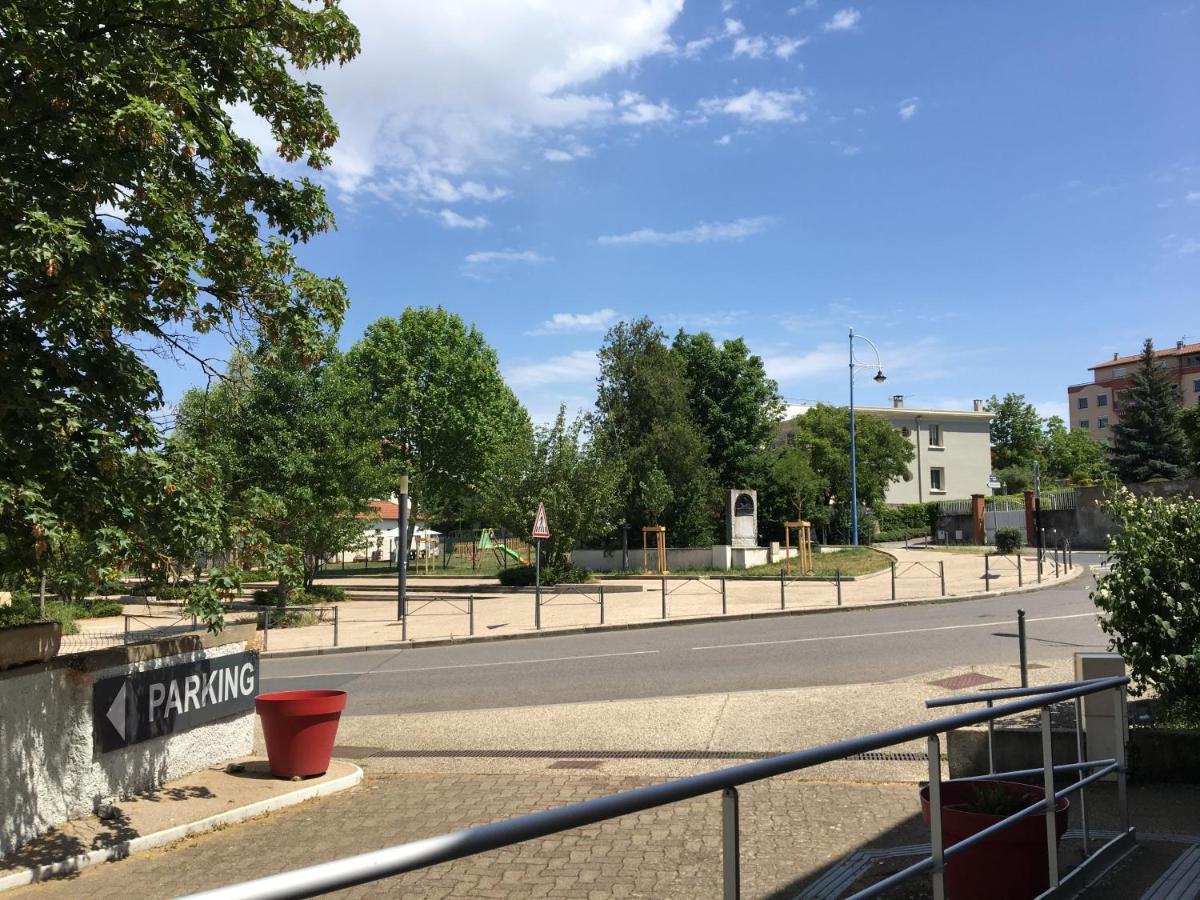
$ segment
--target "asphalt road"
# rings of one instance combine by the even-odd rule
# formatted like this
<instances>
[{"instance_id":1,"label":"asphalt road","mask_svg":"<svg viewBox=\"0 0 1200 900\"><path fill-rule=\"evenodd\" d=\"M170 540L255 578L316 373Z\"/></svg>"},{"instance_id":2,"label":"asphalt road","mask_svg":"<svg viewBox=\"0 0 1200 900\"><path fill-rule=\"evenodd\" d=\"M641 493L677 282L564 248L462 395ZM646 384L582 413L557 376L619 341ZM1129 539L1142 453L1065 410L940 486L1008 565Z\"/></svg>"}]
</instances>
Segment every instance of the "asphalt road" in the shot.
<instances>
[{"instance_id":1,"label":"asphalt road","mask_svg":"<svg viewBox=\"0 0 1200 900\"><path fill-rule=\"evenodd\" d=\"M356 715L487 708L867 682L893 679L947 667L1018 660L1016 610L1026 609L1029 661L1069 658L1076 650L1104 650L1106 642L1087 594L1093 578L1086 576L1062 587L1004 597L920 606L872 609L742 621L718 622L571 636L519 639L467 645L263 660L263 691L336 687L350 692L347 714Z\"/></svg>"}]
</instances>

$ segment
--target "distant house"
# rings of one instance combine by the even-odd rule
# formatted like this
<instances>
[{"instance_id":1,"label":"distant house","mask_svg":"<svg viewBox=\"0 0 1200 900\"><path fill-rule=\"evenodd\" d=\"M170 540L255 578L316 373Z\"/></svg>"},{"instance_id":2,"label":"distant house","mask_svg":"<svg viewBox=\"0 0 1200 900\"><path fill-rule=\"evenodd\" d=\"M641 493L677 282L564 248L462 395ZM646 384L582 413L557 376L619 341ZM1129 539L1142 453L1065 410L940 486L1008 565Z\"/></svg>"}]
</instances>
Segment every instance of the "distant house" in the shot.
<instances>
[{"instance_id":1,"label":"distant house","mask_svg":"<svg viewBox=\"0 0 1200 900\"><path fill-rule=\"evenodd\" d=\"M909 465L911 477L892 482L886 490L885 503L892 505L968 498L973 494L991 494L987 483L991 472L990 427L992 413L985 411L981 400L975 400L973 411L905 408L902 395L894 395L892 407L856 407L856 414L877 415L888 420L914 446L915 454Z\"/></svg>"},{"instance_id":2,"label":"distant house","mask_svg":"<svg viewBox=\"0 0 1200 900\"><path fill-rule=\"evenodd\" d=\"M394 562L396 558L396 548L399 541L399 498L393 495L386 500L370 502L371 511L358 516L363 525L362 543L359 547L350 549L337 556L334 560L349 562L367 560L376 561L389 560ZM425 518L417 512L410 525L414 531L410 546L410 555L421 557L426 555L435 556L439 555L438 533L429 529Z\"/></svg>"}]
</instances>

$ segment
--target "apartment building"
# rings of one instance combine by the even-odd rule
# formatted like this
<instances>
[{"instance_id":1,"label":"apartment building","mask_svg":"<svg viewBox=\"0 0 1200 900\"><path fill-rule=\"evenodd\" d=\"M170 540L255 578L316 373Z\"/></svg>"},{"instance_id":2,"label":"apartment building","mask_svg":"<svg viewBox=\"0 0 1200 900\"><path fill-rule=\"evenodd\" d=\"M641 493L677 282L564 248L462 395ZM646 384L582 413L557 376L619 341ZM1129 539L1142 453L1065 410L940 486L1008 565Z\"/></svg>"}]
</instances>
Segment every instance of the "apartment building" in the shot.
<instances>
[{"instance_id":1,"label":"apartment building","mask_svg":"<svg viewBox=\"0 0 1200 900\"><path fill-rule=\"evenodd\" d=\"M891 407L856 407L856 414L882 416L914 445L915 454L910 466L911 478L894 481L886 490L885 501L891 505L968 498L973 494L991 494L987 483L991 470L990 429L992 413L985 411L981 400L974 400L974 409L967 411L905 408L903 395L895 395Z\"/></svg>"},{"instance_id":2,"label":"apartment building","mask_svg":"<svg viewBox=\"0 0 1200 900\"><path fill-rule=\"evenodd\" d=\"M1111 444L1111 427L1119 421L1123 394L1140 359L1140 354L1125 356L1114 354L1113 358L1091 367L1093 381L1068 386L1069 427L1086 431L1098 440ZM1185 344L1181 339L1174 347L1156 351L1156 358L1170 380L1179 385L1183 404L1188 407L1200 403L1200 343Z\"/></svg>"}]
</instances>

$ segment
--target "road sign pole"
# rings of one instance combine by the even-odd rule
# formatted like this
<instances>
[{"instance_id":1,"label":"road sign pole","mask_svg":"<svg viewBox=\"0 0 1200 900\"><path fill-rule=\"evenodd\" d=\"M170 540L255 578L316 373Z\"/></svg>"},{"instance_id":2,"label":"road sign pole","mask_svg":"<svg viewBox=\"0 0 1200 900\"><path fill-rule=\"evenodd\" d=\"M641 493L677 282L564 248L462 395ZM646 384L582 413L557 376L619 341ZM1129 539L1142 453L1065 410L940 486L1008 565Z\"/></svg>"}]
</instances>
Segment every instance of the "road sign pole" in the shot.
<instances>
[{"instance_id":1,"label":"road sign pole","mask_svg":"<svg viewBox=\"0 0 1200 900\"><path fill-rule=\"evenodd\" d=\"M541 618L540 611L541 603L540 580L540 556L541 538L535 539L535 629L540 630L541 626Z\"/></svg>"}]
</instances>

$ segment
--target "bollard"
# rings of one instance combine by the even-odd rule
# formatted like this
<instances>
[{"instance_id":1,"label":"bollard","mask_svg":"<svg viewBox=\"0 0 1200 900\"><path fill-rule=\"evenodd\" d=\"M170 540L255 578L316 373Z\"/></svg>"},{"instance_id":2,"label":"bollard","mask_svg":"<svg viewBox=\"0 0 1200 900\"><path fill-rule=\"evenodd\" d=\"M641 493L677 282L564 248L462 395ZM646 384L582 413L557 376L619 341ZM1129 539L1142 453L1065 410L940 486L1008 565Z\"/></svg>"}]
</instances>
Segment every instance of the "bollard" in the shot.
<instances>
[{"instance_id":1,"label":"bollard","mask_svg":"<svg viewBox=\"0 0 1200 900\"><path fill-rule=\"evenodd\" d=\"M339 607L335 606L333 608L333 643L334 647L339 647Z\"/></svg>"},{"instance_id":2,"label":"bollard","mask_svg":"<svg viewBox=\"0 0 1200 900\"><path fill-rule=\"evenodd\" d=\"M605 625L605 597L603 584L601 584L599 588L600 616L600 624Z\"/></svg>"},{"instance_id":3,"label":"bollard","mask_svg":"<svg viewBox=\"0 0 1200 900\"><path fill-rule=\"evenodd\" d=\"M1058 551L1057 546L1054 550L1054 577L1057 579L1059 576L1059 568Z\"/></svg>"},{"instance_id":4,"label":"bollard","mask_svg":"<svg viewBox=\"0 0 1200 900\"><path fill-rule=\"evenodd\" d=\"M1023 586L1022 556L1018 548L1017 559L1018 587Z\"/></svg>"},{"instance_id":5,"label":"bollard","mask_svg":"<svg viewBox=\"0 0 1200 900\"><path fill-rule=\"evenodd\" d=\"M263 649L264 651L268 650L268 646L270 625L270 610L269 608L265 611L264 618L264 626Z\"/></svg>"},{"instance_id":6,"label":"bollard","mask_svg":"<svg viewBox=\"0 0 1200 900\"><path fill-rule=\"evenodd\" d=\"M661 605L661 619L667 619L667 582L665 577L660 579L662 596Z\"/></svg>"},{"instance_id":7,"label":"bollard","mask_svg":"<svg viewBox=\"0 0 1200 900\"><path fill-rule=\"evenodd\" d=\"M941 589L941 596L946 597L946 588L944 566L944 561L939 561L939 573Z\"/></svg>"},{"instance_id":8,"label":"bollard","mask_svg":"<svg viewBox=\"0 0 1200 900\"><path fill-rule=\"evenodd\" d=\"M402 632L401 633L402 641L407 641L407 605L405 602L402 616L401 617Z\"/></svg>"},{"instance_id":9,"label":"bollard","mask_svg":"<svg viewBox=\"0 0 1200 900\"><path fill-rule=\"evenodd\" d=\"M1025 617L1026 614L1024 609L1018 609L1017 613L1018 617L1019 665L1020 663L1021 687L1028 687L1027 655L1026 644Z\"/></svg>"},{"instance_id":10,"label":"bollard","mask_svg":"<svg viewBox=\"0 0 1200 900\"><path fill-rule=\"evenodd\" d=\"M1040 556L1037 560L1037 583L1040 584L1042 583L1043 568Z\"/></svg>"},{"instance_id":11,"label":"bollard","mask_svg":"<svg viewBox=\"0 0 1200 900\"><path fill-rule=\"evenodd\" d=\"M726 615L727 611L726 578L722 576L720 579L721 599L721 609L722 615Z\"/></svg>"},{"instance_id":12,"label":"bollard","mask_svg":"<svg viewBox=\"0 0 1200 900\"><path fill-rule=\"evenodd\" d=\"M130 629L130 625L129 616L125 614L124 619L124 644L128 645L129 641Z\"/></svg>"},{"instance_id":13,"label":"bollard","mask_svg":"<svg viewBox=\"0 0 1200 900\"><path fill-rule=\"evenodd\" d=\"M985 553L984 557L985 561L985 588L990 588L990 555Z\"/></svg>"},{"instance_id":14,"label":"bollard","mask_svg":"<svg viewBox=\"0 0 1200 900\"><path fill-rule=\"evenodd\" d=\"M534 618L535 630L541 630L540 595L540 587L535 593L534 599L535 603Z\"/></svg>"},{"instance_id":15,"label":"bollard","mask_svg":"<svg viewBox=\"0 0 1200 900\"><path fill-rule=\"evenodd\" d=\"M469 634L473 636L474 634L474 599L473 594L468 596L468 600Z\"/></svg>"},{"instance_id":16,"label":"bollard","mask_svg":"<svg viewBox=\"0 0 1200 900\"><path fill-rule=\"evenodd\" d=\"M837 605L842 607L842 586L840 569L835 570L835 574L837 593Z\"/></svg>"},{"instance_id":17,"label":"bollard","mask_svg":"<svg viewBox=\"0 0 1200 900\"><path fill-rule=\"evenodd\" d=\"M893 562L890 567L891 571L891 599L894 603L897 599L896 588L896 564Z\"/></svg>"},{"instance_id":18,"label":"bollard","mask_svg":"<svg viewBox=\"0 0 1200 900\"><path fill-rule=\"evenodd\" d=\"M780 593L780 609L783 610L786 608L786 598L785 589L784 570L780 569L779 575Z\"/></svg>"}]
</instances>

